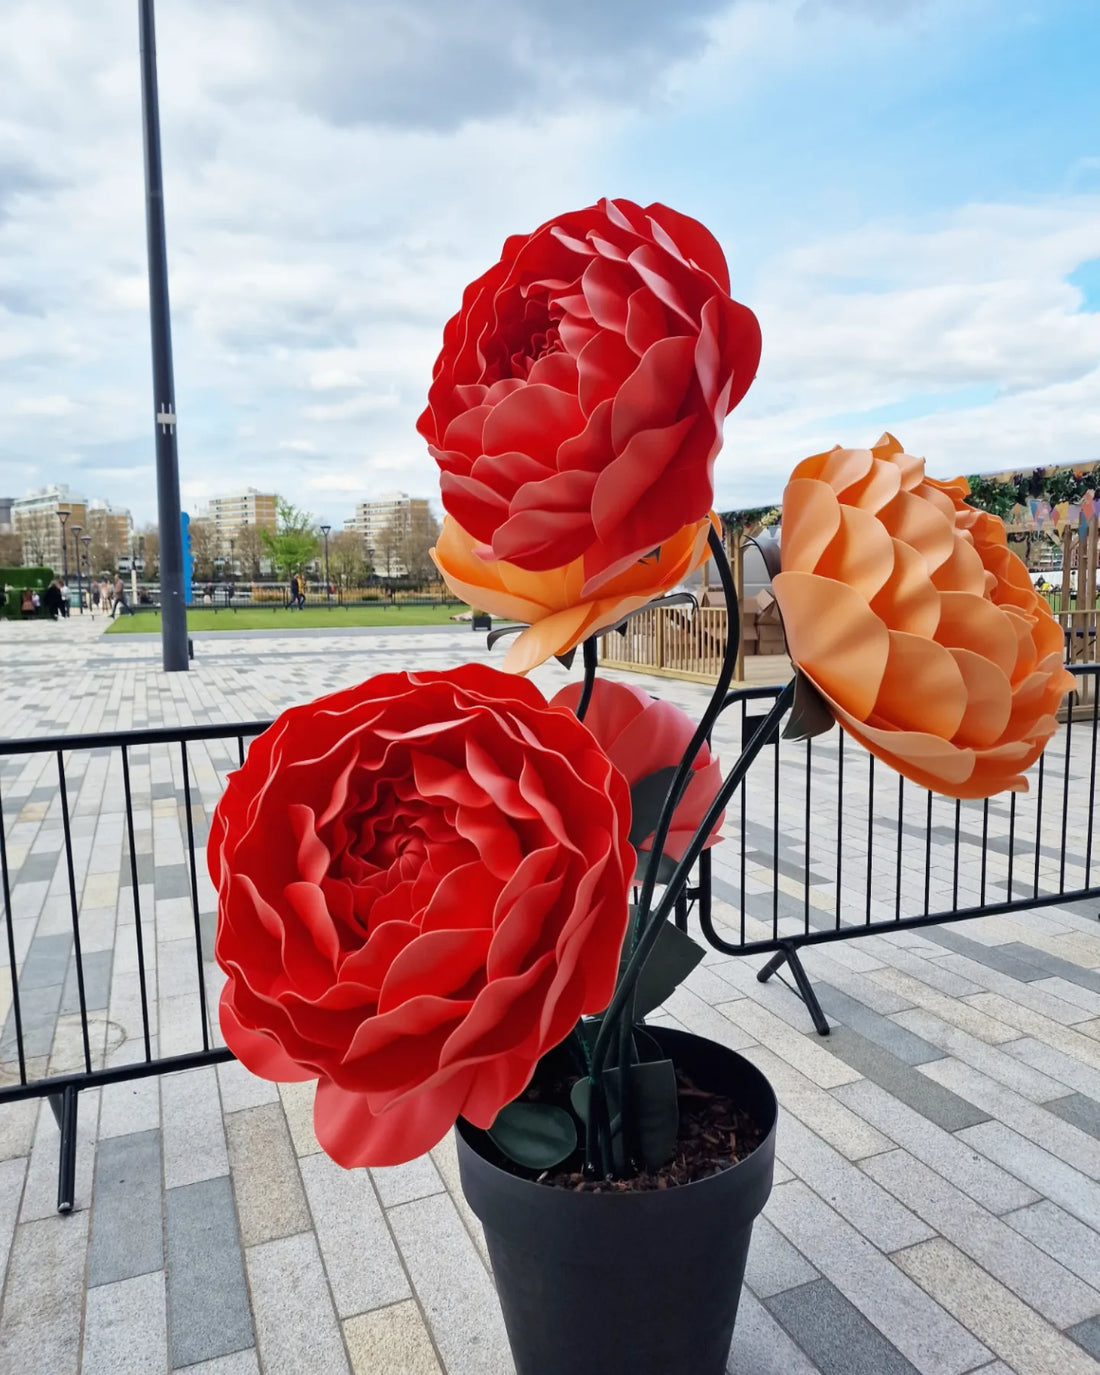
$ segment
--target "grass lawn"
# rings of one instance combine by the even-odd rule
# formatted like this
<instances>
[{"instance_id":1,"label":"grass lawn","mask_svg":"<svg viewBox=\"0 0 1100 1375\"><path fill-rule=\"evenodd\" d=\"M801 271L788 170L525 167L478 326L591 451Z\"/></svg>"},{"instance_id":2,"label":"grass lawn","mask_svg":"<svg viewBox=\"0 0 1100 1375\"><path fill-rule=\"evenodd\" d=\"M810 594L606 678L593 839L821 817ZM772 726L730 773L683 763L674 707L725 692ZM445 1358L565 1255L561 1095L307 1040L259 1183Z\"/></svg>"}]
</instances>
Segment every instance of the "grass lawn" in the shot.
<instances>
[{"instance_id":1,"label":"grass lawn","mask_svg":"<svg viewBox=\"0 0 1100 1375\"><path fill-rule=\"evenodd\" d=\"M322 628L336 631L348 627L398 627L461 624L452 621L450 617L467 609L461 605L439 606L403 606L399 604L342 608L308 607L302 611L281 607L232 610L204 608L188 608L188 631L284 630L306 628ZM160 612L138 612L131 616L119 615L105 633L116 634L160 632L161 626Z\"/></svg>"}]
</instances>

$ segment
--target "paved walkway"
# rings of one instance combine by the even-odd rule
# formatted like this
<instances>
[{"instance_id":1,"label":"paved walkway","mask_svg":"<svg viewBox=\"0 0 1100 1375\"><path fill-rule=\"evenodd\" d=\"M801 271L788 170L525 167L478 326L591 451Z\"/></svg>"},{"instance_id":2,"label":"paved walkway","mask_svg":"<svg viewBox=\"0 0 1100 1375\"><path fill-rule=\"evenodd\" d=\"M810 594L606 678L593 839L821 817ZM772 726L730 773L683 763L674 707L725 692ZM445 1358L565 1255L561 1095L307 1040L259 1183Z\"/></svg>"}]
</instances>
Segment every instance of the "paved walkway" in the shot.
<instances>
[{"instance_id":1,"label":"paved walkway","mask_svg":"<svg viewBox=\"0 0 1100 1375\"><path fill-rule=\"evenodd\" d=\"M762 960L710 955L668 1005L667 1019L742 1050L770 1076L783 1105L775 1192L756 1231L730 1368L737 1375L1080 1375L1100 1369L1100 936L1093 905L817 947L804 960L835 1029L822 1041L789 990L754 979ZM75 1213L55 1214L58 1133L47 1104L0 1105L0 1375L107 1375L188 1370L193 1375L507 1375L511 1368L481 1237L458 1191L452 1143L404 1167L343 1173L320 1152L311 1129L309 1087L267 1085L234 1064L82 1094ZM102 624L87 617L55 625L0 622L0 737L265 718L286 705L386 669L488 658L482 636L446 628L363 634L198 639L190 673L162 675L158 641L101 637ZM770 766L747 794L745 876L733 844L715 854L721 930L759 935L833 920L840 859L843 919L894 912L893 879L853 837L870 826L866 766L848 751L843 826L828 787L806 809L803 774L785 747L774 763L782 814L778 842L773 837L774 781ZM31 1073L59 1072L82 1059L55 757L0 758L0 779L13 881L13 927ZM69 758L69 799L93 1059L100 1064L141 1058L141 992L118 752L98 751ZM201 1045L198 966L211 999L221 977L209 959L196 962L179 751L132 751L138 890L145 932L144 970L154 1052L173 1054ZM929 847L932 907L977 890L979 849L967 841L956 873L952 805L937 803L933 827L914 789L905 805L902 890L909 911ZM201 745L189 752L192 819L199 846L235 747ZM987 824L989 882L1005 879L1007 809L996 803ZM13 1079L9 977L0 968L0 1078ZM697 712L705 689L650 679L646 685ZM837 780L836 740L814 745L815 778ZM208 952L214 901L199 853L200 925ZM1070 810L1070 873L1083 862L1085 818ZM550 691L568 678L553 664L535 676ZM1044 883L1062 859L1042 845L1039 868ZM1070 783L1085 777L1089 763L1071 751ZM741 821L735 806L726 827L735 840ZM716 738L731 753L732 721ZM810 812L810 873L803 825Z\"/></svg>"}]
</instances>

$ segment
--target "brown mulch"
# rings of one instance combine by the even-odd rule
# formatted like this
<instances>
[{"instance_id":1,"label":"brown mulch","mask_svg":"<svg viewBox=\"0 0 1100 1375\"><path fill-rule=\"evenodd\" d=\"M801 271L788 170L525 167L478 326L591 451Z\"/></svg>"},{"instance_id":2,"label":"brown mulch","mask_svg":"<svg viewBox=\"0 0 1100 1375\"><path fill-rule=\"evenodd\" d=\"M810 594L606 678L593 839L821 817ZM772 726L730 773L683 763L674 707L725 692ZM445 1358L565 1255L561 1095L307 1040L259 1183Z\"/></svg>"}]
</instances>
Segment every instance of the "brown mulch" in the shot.
<instances>
[{"instance_id":1,"label":"brown mulch","mask_svg":"<svg viewBox=\"0 0 1100 1375\"><path fill-rule=\"evenodd\" d=\"M625 1180L589 1179L583 1172L583 1157L579 1152L557 1167L537 1175L536 1183L588 1193L615 1193L666 1189L701 1180L727 1169L753 1153L765 1136L765 1129L728 1095L703 1090L677 1069L680 1128L674 1157L657 1171L644 1170ZM568 1101L568 1093L560 1094L561 1084L555 1085L559 1092L528 1094L543 1101ZM497 1163L512 1173L531 1179L532 1173L502 1157Z\"/></svg>"}]
</instances>

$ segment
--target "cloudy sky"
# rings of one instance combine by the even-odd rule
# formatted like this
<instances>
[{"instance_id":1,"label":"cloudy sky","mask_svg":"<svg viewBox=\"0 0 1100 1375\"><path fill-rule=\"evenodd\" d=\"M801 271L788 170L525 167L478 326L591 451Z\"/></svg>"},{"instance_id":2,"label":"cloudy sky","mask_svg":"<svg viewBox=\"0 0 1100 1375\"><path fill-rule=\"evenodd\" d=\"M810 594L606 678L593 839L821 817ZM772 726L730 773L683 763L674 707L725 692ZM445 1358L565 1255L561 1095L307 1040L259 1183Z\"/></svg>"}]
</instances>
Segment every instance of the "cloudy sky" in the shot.
<instances>
[{"instance_id":1,"label":"cloudy sky","mask_svg":"<svg viewBox=\"0 0 1100 1375\"><path fill-rule=\"evenodd\" d=\"M495 260L504 237L606 194L666 202L705 221L726 247L735 295L758 312L765 342L759 379L728 423L717 479L720 509L774 499L795 460L834 443L866 445L888 426L940 476L1044 462L1100 460L1100 8L1089 0L471 0L158 0L158 50L181 481L185 509L245 483L278 491L337 525L360 498L394 487L434 498L437 473L414 429L444 325L468 280ZM56 480L131 507L139 523L156 515L136 0L3 0L0 51L0 495Z\"/></svg>"}]
</instances>

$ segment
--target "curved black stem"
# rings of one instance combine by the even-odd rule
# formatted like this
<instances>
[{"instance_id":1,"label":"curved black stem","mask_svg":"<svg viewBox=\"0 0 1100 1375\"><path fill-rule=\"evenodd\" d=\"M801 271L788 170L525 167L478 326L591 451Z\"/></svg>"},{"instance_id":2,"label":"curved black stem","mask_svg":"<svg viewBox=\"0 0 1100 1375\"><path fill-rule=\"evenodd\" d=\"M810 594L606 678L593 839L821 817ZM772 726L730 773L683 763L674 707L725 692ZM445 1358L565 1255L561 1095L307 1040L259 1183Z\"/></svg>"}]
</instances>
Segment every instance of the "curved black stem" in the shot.
<instances>
[{"instance_id":1,"label":"curved black stem","mask_svg":"<svg viewBox=\"0 0 1100 1375\"><path fill-rule=\"evenodd\" d=\"M659 928L656 918L649 917L659 864L676 809L689 782L697 754L707 740L723 706L734 673L740 638L740 610L732 573L720 534L711 526L707 539L720 576L727 608L727 638L722 664L712 696L682 757L665 798L655 831L639 902L631 958L605 1015L595 1044L590 1081L590 1123L607 1117L606 1099L602 1077L615 1031L619 1044L619 1089L625 1146L628 1140L631 1047L630 1034L635 1018L635 990L644 955L637 959L639 949L648 953L656 939ZM690 865L680 865L664 896L674 898L686 882ZM701 850L710 826L695 835ZM590 1126L589 1144L597 1134ZM597 1139L594 1152L599 1153L601 1145Z\"/></svg>"},{"instance_id":2,"label":"curved black stem","mask_svg":"<svg viewBox=\"0 0 1100 1375\"><path fill-rule=\"evenodd\" d=\"M589 705L593 690L598 662L598 647L596 637L591 636L584 640L582 648L584 671L584 678L582 692L575 713L579 721L583 721Z\"/></svg>"},{"instance_id":3,"label":"curved black stem","mask_svg":"<svg viewBox=\"0 0 1100 1375\"><path fill-rule=\"evenodd\" d=\"M632 1007L638 976L659 935L661 926L674 908L676 899L702 849L710 832L760 751L770 738L793 701L794 680L787 684L769 712L760 722L717 794L674 871L661 901L649 920L625 969L620 976L615 993L604 1014L600 1031L592 1052L591 1075L596 1082L605 1068L612 1027L628 1005Z\"/></svg>"}]
</instances>

